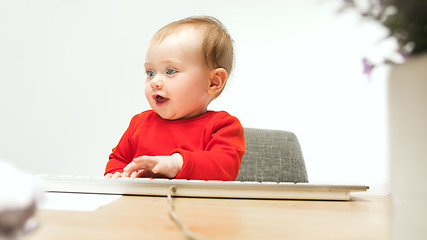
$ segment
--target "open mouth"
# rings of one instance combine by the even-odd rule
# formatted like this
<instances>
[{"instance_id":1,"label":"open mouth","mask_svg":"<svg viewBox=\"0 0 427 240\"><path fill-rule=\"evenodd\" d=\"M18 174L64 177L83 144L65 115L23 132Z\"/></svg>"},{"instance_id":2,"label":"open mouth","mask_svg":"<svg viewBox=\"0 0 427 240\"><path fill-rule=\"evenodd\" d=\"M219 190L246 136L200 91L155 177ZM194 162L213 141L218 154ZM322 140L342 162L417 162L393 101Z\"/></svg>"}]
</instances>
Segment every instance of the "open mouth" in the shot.
<instances>
[{"instance_id":1,"label":"open mouth","mask_svg":"<svg viewBox=\"0 0 427 240\"><path fill-rule=\"evenodd\" d=\"M155 100L157 105L160 106L164 105L169 99L159 95L154 95L153 97Z\"/></svg>"}]
</instances>

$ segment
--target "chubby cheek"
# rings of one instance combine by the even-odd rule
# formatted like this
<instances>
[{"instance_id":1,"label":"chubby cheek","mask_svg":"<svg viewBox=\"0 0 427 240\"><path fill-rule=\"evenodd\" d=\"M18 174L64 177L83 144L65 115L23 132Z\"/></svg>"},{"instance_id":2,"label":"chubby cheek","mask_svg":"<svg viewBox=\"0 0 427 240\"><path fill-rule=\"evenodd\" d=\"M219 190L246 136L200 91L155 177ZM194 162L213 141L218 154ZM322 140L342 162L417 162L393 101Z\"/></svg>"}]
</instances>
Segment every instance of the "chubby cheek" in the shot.
<instances>
[{"instance_id":1,"label":"chubby cheek","mask_svg":"<svg viewBox=\"0 0 427 240\"><path fill-rule=\"evenodd\" d=\"M152 99L153 101L152 96L152 91L150 86L149 83L146 83L145 86L145 94L147 100L149 100L147 101L151 103Z\"/></svg>"},{"instance_id":2,"label":"chubby cheek","mask_svg":"<svg viewBox=\"0 0 427 240\"><path fill-rule=\"evenodd\" d=\"M176 88L176 91L174 91L175 98L180 101L179 102L184 104L187 105L193 105L197 102L199 101L202 96L204 91L203 88L195 83L191 84L187 84L186 86L181 86Z\"/></svg>"}]
</instances>

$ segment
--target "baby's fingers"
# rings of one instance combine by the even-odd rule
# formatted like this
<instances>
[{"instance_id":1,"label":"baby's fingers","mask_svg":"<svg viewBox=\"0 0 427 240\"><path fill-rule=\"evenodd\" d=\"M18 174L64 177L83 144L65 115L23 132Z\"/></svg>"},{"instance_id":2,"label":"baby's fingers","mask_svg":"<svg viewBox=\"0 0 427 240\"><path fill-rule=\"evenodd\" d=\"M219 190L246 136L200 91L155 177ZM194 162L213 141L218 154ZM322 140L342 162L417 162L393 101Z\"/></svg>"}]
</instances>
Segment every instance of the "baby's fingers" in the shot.
<instances>
[{"instance_id":1,"label":"baby's fingers","mask_svg":"<svg viewBox=\"0 0 427 240\"><path fill-rule=\"evenodd\" d=\"M142 156L136 158L123 169L126 173L130 174L133 172L140 170L144 170L151 171L151 170L157 163L153 157L147 156Z\"/></svg>"},{"instance_id":2,"label":"baby's fingers","mask_svg":"<svg viewBox=\"0 0 427 240\"><path fill-rule=\"evenodd\" d=\"M121 177L122 177L122 173L119 172L115 172L112 176L113 179L117 179Z\"/></svg>"},{"instance_id":3,"label":"baby's fingers","mask_svg":"<svg viewBox=\"0 0 427 240\"><path fill-rule=\"evenodd\" d=\"M135 171L130 174L130 178L137 178L138 176L138 172L141 172L139 171Z\"/></svg>"},{"instance_id":4,"label":"baby's fingers","mask_svg":"<svg viewBox=\"0 0 427 240\"><path fill-rule=\"evenodd\" d=\"M124 173L127 175L129 175L133 173L134 172L135 172L140 169L140 166L133 161L132 162L128 164L125 168L123 168Z\"/></svg>"},{"instance_id":5,"label":"baby's fingers","mask_svg":"<svg viewBox=\"0 0 427 240\"><path fill-rule=\"evenodd\" d=\"M161 173L160 172L164 166L163 165L165 164L163 164L160 162L154 166L151 171L155 174Z\"/></svg>"}]
</instances>

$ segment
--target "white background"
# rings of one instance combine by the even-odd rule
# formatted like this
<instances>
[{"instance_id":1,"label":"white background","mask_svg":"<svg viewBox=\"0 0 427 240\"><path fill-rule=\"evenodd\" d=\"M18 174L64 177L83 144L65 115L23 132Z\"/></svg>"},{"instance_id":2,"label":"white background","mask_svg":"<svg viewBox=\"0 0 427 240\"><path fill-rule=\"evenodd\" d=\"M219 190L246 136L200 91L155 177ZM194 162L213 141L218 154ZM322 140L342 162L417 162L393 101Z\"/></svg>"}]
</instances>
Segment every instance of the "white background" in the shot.
<instances>
[{"instance_id":1,"label":"white background","mask_svg":"<svg viewBox=\"0 0 427 240\"><path fill-rule=\"evenodd\" d=\"M145 75L143 67L147 43L156 31L169 22L193 15L213 15L223 22L235 41L236 67L223 94L209 106L213 110L225 110L239 118L245 127L280 129L294 132L300 140L307 167L310 183L363 184L371 186L371 191L381 193L388 192L386 93L387 68L376 70L370 80L362 73L362 58L367 55L376 60L390 46L380 41L386 34L382 28L372 23L361 20L356 12L337 13L342 1L336 0L275 1L221 0L210 1L172 0L145 1L135 0L33 0L0 1L0 156L26 172L101 176L110 153L127 127L132 116L149 108L143 93Z\"/></svg>"}]
</instances>

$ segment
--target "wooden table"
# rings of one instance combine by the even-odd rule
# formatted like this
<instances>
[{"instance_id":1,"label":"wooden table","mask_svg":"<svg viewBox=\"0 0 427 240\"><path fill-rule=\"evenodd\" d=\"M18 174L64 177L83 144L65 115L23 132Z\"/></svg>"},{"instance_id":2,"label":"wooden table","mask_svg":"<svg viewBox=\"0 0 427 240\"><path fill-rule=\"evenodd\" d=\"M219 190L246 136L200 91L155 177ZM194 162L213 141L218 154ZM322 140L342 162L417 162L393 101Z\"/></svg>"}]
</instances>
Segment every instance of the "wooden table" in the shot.
<instances>
[{"instance_id":1,"label":"wooden table","mask_svg":"<svg viewBox=\"0 0 427 240\"><path fill-rule=\"evenodd\" d=\"M329 240L358 239L373 239L378 240L390 238L390 196L381 196L353 195L352 201L315 201L293 200L264 200L197 198L174 198L174 205L177 213L190 230L207 239L306 239L310 240L321 239ZM40 210L37 216L40 222L40 227L34 232L28 235L23 239L30 240L49 240L120 239L185 239L182 233L169 217L167 197L156 197L125 196L93 212L87 212Z\"/></svg>"}]
</instances>

